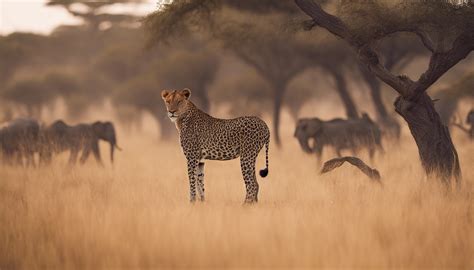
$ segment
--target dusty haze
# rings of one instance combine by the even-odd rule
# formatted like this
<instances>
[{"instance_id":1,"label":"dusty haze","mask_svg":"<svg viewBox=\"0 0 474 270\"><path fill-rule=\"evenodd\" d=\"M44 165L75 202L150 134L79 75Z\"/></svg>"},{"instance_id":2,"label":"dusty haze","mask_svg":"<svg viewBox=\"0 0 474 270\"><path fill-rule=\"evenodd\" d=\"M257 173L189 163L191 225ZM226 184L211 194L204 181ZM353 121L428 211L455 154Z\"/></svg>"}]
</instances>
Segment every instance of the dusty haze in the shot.
<instances>
[{"instance_id":1,"label":"dusty haze","mask_svg":"<svg viewBox=\"0 0 474 270\"><path fill-rule=\"evenodd\" d=\"M474 146L462 133L454 132L454 139L457 144L464 177L462 191L448 193L437 185L436 181L427 180L419 164L416 146L406 130L399 144L385 142L385 148L391 155L379 156L373 165L381 171L384 188L372 183L359 171L347 165L325 176L319 176L314 156L304 155L292 135L293 123L285 119L282 129L285 146L279 150L272 144L270 148L270 175L264 179L259 178L260 188L259 204L249 206L242 206L245 193L238 160L206 162L205 179L207 202L192 205L188 201L188 185L184 158L177 141L163 142L157 140L153 132L138 134L124 134L119 127L119 143L125 149L117 154L114 168L106 159L107 145L101 145L106 168L99 168L92 159L84 166L67 168L67 154L62 154L53 167L28 169L2 167L0 174L2 181L0 192L0 267L5 268L80 268L108 269L113 268L178 267L182 268L231 266L239 268L282 267L338 267L431 267L456 268L474 265L473 204L473 185L474 173L470 170L474 160L472 153ZM257 164L258 170L264 166L264 157L261 152ZM326 151L323 158L333 157L334 153ZM154 124L145 120L145 126ZM365 152L361 157L367 159Z\"/></svg>"},{"instance_id":2,"label":"dusty haze","mask_svg":"<svg viewBox=\"0 0 474 270\"><path fill-rule=\"evenodd\" d=\"M452 125L454 120L468 129L467 115L474 107L474 53L457 63L474 44L474 4L452 6L453 0L317 1L328 3L322 8L340 17L353 41L345 42L319 26L307 31L309 16L296 4L308 1L258 0L234 1L196 0L150 0L142 4L135 0L84 1L80 0L0 0L0 127L19 117L35 118L43 128L60 119L70 125L100 121L114 121L121 151L116 151L114 167L109 162L109 145L100 143L104 167L99 167L91 155L85 165L68 166L69 151L54 157L52 166L29 168L7 165L15 154L21 157L24 146L2 136L0 142L0 269L81 269L204 268L208 269L319 268L409 268L474 269L474 140ZM257 176L260 188L258 205L243 205L245 189L238 160L205 162L206 202L190 204L186 161L160 95L161 90L191 88L191 99L199 108L220 119L254 114L264 119L270 129L269 175L263 179ZM356 155L381 172L383 186L374 183L349 163L321 177L315 155L304 154L293 135L298 118L306 117L356 119L367 112L381 129L386 155L377 154L372 162L364 150ZM458 189L448 190L436 179L427 179L414 138L420 143L425 160L439 160L435 167L456 165L454 152L458 152L463 179ZM48 143L40 139L41 145L27 144L35 151L55 150L63 141ZM322 160L334 158L337 153L325 147ZM265 153L261 151L256 168L263 169ZM395 113L394 102L399 93L404 93L398 104L399 114ZM417 92L426 89L434 104ZM420 78L422 84L408 84L405 75L415 81ZM377 63L379 73L364 68ZM86 150L96 145L91 142L82 145ZM375 76L391 82L392 89ZM173 3L156 11L160 3ZM444 127L449 125L453 144ZM435 79L456 63L440 80ZM137 12L132 17L124 5ZM279 133L282 147L275 146ZM406 33L407 29L416 29L416 33Z\"/></svg>"}]
</instances>

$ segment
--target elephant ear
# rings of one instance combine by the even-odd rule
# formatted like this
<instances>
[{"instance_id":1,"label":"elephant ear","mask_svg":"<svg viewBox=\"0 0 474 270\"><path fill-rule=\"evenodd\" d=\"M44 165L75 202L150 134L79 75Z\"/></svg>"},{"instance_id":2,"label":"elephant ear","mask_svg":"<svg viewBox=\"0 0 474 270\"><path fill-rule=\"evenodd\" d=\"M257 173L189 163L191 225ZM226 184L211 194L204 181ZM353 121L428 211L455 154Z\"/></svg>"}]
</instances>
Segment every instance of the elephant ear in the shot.
<instances>
[{"instance_id":1,"label":"elephant ear","mask_svg":"<svg viewBox=\"0 0 474 270\"><path fill-rule=\"evenodd\" d=\"M102 130L103 124L101 121L97 121L93 123L92 122L92 126L91 124L93 130L95 131L93 132L100 132Z\"/></svg>"},{"instance_id":2,"label":"elephant ear","mask_svg":"<svg viewBox=\"0 0 474 270\"><path fill-rule=\"evenodd\" d=\"M55 121L53 124L52 123L50 127L55 130L59 132L65 131L66 130L68 126L65 122L61 120L59 120Z\"/></svg>"},{"instance_id":3,"label":"elephant ear","mask_svg":"<svg viewBox=\"0 0 474 270\"><path fill-rule=\"evenodd\" d=\"M306 130L308 126L308 121L303 119L300 119L298 123L298 128L302 131L306 131Z\"/></svg>"},{"instance_id":4,"label":"elephant ear","mask_svg":"<svg viewBox=\"0 0 474 270\"><path fill-rule=\"evenodd\" d=\"M107 122L103 122L102 124L105 130L115 130L114 125L112 122L108 121Z\"/></svg>"},{"instance_id":5,"label":"elephant ear","mask_svg":"<svg viewBox=\"0 0 474 270\"><path fill-rule=\"evenodd\" d=\"M311 122L311 124L310 128L311 128L313 133L316 134L320 133L322 131L324 122L321 119L317 118L313 118Z\"/></svg>"},{"instance_id":6,"label":"elephant ear","mask_svg":"<svg viewBox=\"0 0 474 270\"><path fill-rule=\"evenodd\" d=\"M62 120L58 120L54 122L50 125L52 126L57 127L67 127L67 124Z\"/></svg>"}]
</instances>

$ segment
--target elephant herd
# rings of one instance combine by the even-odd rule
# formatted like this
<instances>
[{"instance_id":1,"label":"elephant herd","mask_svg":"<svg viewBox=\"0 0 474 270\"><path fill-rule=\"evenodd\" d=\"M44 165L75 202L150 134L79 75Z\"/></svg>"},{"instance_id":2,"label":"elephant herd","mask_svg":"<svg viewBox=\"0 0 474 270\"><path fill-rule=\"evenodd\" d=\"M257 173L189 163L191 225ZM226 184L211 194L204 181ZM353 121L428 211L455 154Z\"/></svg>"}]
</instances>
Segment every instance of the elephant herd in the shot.
<instances>
[{"instance_id":1,"label":"elephant herd","mask_svg":"<svg viewBox=\"0 0 474 270\"><path fill-rule=\"evenodd\" d=\"M19 118L9 122L0 128L0 150L3 162L11 164L22 164L27 166L31 166L35 165L35 154L38 154L40 164L50 164L53 156L66 151L70 151L69 162L72 165L76 163L79 154L81 152L80 163L84 163L92 152L97 162L102 165L99 147L99 140L104 140L110 144L110 158L112 163L115 149L120 149L117 144L116 132L112 122L103 122L99 121L89 124L68 125L63 120L58 120L48 126L40 125L37 120L29 118Z\"/></svg>"},{"instance_id":2,"label":"elephant herd","mask_svg":"<svg viewBox=\"0 0 474 270\"><path fill-rule=\"evenodd\" d=\"M363 114L361 118L353 119L346 119L336 118L328 121L324 121L318 118L303 118L298 120L294 135L298 140L303 151L310 153L315 153L319 162L320 160L324 146L332 147L335 149L337 156L341 157L341 150L350 150L354 156L360 149L367 149L371 160L377 150L381 153L385 153L381 143L381 139L382 133L377 124L373 122L367 114ZM310 140L314 140L312 148L309 143Z\"/></svg>"},{"instance_id":3,"label":"elephant herd","mask_svg":"<svg viewBox=\"0 0 474 270\"><path fill-rule=\"evenodd\" d=\"M81 152L79 160L82 165L92 153L97 163L102 164L99 147L99 139L110 143L110 159L113 163L115 149L120 150L117 143L115 128L112 122L103 122L99 121L89 124L68 125L63 120L58 120L48 126L40 125L35 119L27 118L17 118L0 127L0 154L4 163L17 164L24 164L29 167L35 164L35 153L39 154L39 164L50 164L53 156L62 152L70 151L69 164L74 165L77 161L78 156ZM372 121L367 114L362 114L362 118L350 119L337 118L326 121L316 118L303 118L298 120L294 134L304 152L316 154L319 162L321 158L324 147L333 147L338 157L341 157L341 151L348 150L354 155L362 149L367 150L371 160L377 150L382 155L384 151L381 141L382 132L376 123ZM464 128L460 123L451 123L460 128L474 138L474 110L471 110L468 115L466 121L470 128Z\"/></svg>"}]
</instances>

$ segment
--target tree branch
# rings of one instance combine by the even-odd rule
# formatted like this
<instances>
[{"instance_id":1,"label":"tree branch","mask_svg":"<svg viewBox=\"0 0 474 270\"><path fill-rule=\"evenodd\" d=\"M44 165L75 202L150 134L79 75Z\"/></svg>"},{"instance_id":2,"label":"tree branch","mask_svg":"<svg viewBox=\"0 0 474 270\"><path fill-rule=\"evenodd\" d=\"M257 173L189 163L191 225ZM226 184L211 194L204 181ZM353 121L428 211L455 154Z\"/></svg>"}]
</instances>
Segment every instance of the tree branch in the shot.
<instances>
[{"instance_id":1,"label":"tree branch","mask_svg":"<svg viewBox=\"0 0 474 270\"><path fill-rule=\"evenodd\" d=\"M373 40L381 38L393 33L400 32L412 32L418 35L426 48L432 52L429 67L427 71L421 75L418 81L414 82L406 76L396 76L387 70L380 62L378 56L369 43L359 39L352 33L342 20L325 12L320 5L311 0L294 0L299 8L313 19L315 23L326 29L330 32L343 39L356 49L360 60L368 66L369 70L403 96L412 100L416 100L434 83L446 72L469 54L474 48L474 35L470 29L466 32L462 34L454 41L453 46L448 52L438 52L435 45L427 33L416 27L403 27L392 29L373 38Z\"/></svg>"},{"instance_id":2,"label":"tree branch","mask_svg":"<svg viewBox=\"0 0 474 270\"><path fill-rule=\"evenodd\" d=\"M433 42L432 41L427 34L427 33L421 30L417 30L413 29L414 30L408 30L408 32L412 32L416 34L421 40L425 47L432 52L434 52L435 51Z\"/></svg>"},{"instance_id":3,"label":"tree branch","mask_svg":"<svg viewBox=\"0 0 474 270\"><path fill-rule=\"evenodd\" d=\"M470 33L471 34L462 34L454 41L453 46L449 51L445 52L434 52L431 56L429 65L428 70L421 75L416 84L416 88L414 90L413 100L415 100L425 91L450 69L460 61L469 55L469 54L474 48L474 34Z\"/></svg>"},{"instance_id":4,"label":"tree branch","mask_svg":"<svg viewBox=\"0 0 474 270\"><path fill-rule=\"evenodd\" d=\"M345 24L338 18L325 12L320 5L310 0L295 0L296 5L304 12L313 19L314 23L321 26L325 28L330 32L348 41L348 30Z\"/></svg>"},{"instance_id":5,"label":"tree branch","mask_svg":"<svg viewBox=\"0 0 474 270\"><path fill-rule=\"evenodd\" d=\"M379 57L377 54L369 44L365 44L355 38L346 25L338 18L325 12L320 5L311 0L295 0L295 2L300 8L303 11L313 19L315 23L348 42L351 46L355 48L360 60L379 78L403 96L407 96L411 93L407 91L408 87L406 86L413 84L413 81L404 76L396 76L388 71L380 62Z\"/></svg>"}]
</instances>

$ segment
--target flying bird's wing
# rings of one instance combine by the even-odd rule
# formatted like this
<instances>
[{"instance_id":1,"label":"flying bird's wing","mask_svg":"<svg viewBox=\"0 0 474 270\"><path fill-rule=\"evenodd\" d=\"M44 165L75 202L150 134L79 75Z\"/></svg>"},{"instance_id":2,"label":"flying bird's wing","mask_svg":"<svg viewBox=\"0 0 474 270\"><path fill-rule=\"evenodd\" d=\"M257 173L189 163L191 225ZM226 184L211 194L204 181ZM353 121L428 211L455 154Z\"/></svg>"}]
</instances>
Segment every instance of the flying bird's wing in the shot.
<instances>
[{"instance_id":1,"label":"flying bird's wing","mask_svg":"<svg viewBox=\"0 0 474 270\"><path fill-rule=\"evenodd\" d=\"M321 171L321 174L323 174L333 170L336 168L341 166L346 161L355 166L358 168L371 179L381 183L380 179L381 179L380 173L375 169L371 168L367 165L360 159L356 157L347 156L345 157L335 158L325 162Z\"/></svg>"}]
</instances>

